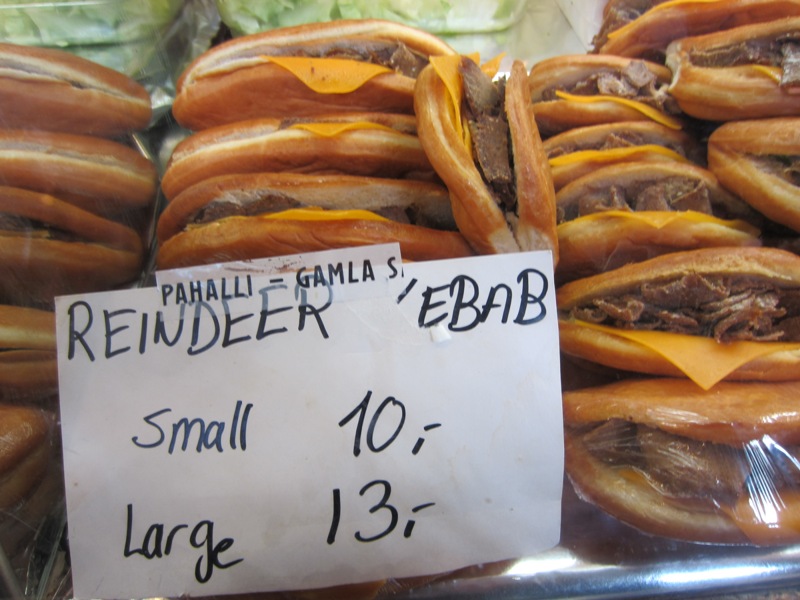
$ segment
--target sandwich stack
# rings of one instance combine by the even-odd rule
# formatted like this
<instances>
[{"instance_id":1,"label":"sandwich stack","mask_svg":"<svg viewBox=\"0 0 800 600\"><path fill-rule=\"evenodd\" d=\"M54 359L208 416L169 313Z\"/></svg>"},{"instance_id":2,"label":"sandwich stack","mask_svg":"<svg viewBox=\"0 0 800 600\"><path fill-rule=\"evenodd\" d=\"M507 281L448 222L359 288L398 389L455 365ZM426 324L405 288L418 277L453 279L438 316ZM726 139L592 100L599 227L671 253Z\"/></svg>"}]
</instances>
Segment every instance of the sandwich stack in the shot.
<instances>
[{"instance_id":1,"label":"sandwich stack","mask_svg":"<svg viewBox=\"0 0 800 600\"><path fill-rule=\"evenodd\" d=\"M432 56L451 55L455 52L433 35L400 24L374 20L342 20L273 30L232 39L211 49L190 64L179 79L173 114L189 135L175 146L161 183L167 203L158 223L158 266L166 268L398 241L404 257L413 260L468 256L474 252L456 228L447 193L420 144L414 112L414 88L417 76Z\"/></svg>"},{"instance_id":2,"label":"sandwich stack","mask_svg":"<svg viewBox=\"0 0 800 600\"><path fill-rule=\"evenodd\" d=\"M594 85L560 87L534 98L550 134L545 142L558 192L561 284L557 291L561 346L568 369L577 365L592 376L563 380L567 472L580 496L644 532L695 542L772 545L800 542L800 481L797 394L800 389L800 257L796 252L800 198L800 98L798 94L799 2L766 0L643 2L609 1L593 53L570 62L627 63L627 80L595 72ZM634 142L616 135L604 138L609 156L582 141L612 126L586 122L587 106L596 112L610 99L588 100L579 95L623 93L626 110L640 99L626 91L644 81L644 68L655 73L666 67L667 76L646 86L665 95L657 111L638 108L637 122L652 117L672 131L669 141L638 133ZM531 69L532 90L542 89L554 65ZM549 101L576 104L557 113L558 121L549 118ZM565 121L571 112L581 112L583 121ZM620 128L638 132L643 126L630 124ZM606 122L625 121L619 111ZM662 146L648 155L644 145Z\"/></svg>"},{"instance_id":3,"label":"sandwich stack","mask_svg":"<svg viewBox=\"0 0 800 600\"><path fill-rule=\"evenodd\" d=\"M156 169L132 144L130 135L149 126L151 115L149 92L128 77L61 50L31 47L4 43L0 45L0 277L0 338L3 350L0 365L0 546L22 575L26 573L31 537L43 517L58 507L63 490L57 421L57 377L54 302L55 296L104 290L134 284L142 273L145 243L141 224L154 213L157 185Z\"/></svg>"}]
</instances>

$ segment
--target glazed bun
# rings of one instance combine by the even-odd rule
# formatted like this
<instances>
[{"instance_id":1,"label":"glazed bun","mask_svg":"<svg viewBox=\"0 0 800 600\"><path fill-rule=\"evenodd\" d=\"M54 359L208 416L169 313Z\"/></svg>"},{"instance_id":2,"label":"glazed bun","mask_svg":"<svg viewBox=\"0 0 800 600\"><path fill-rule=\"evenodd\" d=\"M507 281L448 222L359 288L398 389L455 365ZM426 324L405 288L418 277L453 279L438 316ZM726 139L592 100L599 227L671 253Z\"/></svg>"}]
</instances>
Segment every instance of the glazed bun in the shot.
<instances>
[{"instance_id":1,"label":"glazed bun","mask_svg":"<svg viewBox=\"0 0 800 600\"><path fill-rule=\"evenodd\" d=\"M723 185L740 196L757 210L772 220L800 232L800 117L777 118L729 122L722 125L713 132L708 141L708 158L710 168Z\"/></svg>"},{"instance_id":2,"label":"glazed bun","mask_svg":"<svg viewBox=\"0 0 800 600\"><path fill-rule=\"evenodd\" d=\"M142 85L123 74L60 49L0 43L0 127L7 129L33 129L109 137L116 137L132 131L143 130L149 125L152 114L150 95Z\"/></svg>"},{"instance_id":3,"label":"glazed bun","mask_svg":"<svg viewBox=\"0 0 800 600\"><path fill-rule=\"evenodd\" d=\"M448 45L432 34L394 22L368 19L358 20L344 19L282 28L236 38L214 47L197 58L183 73L178 81L173 113L180 124L189 129L198 130L242 120L261 118L293 118L345 111L359 112L370 111L413 114L413 90L416 75L432 55L455 54Z\"/></svg>"}]
</instances>

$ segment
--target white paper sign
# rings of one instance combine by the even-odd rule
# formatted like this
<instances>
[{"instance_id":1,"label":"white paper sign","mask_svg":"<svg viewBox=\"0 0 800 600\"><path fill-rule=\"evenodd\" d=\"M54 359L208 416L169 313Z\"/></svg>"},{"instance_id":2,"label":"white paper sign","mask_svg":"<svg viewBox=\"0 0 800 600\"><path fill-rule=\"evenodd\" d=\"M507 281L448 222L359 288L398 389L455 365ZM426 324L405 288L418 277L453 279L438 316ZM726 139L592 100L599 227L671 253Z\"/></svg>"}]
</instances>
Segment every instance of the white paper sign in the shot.
<instances>
[{"instance_id":1,"label":"white paper sign","mask_svg":"<svg viewBox=\"0 0 800 600\"><path fill-rule=\"evenodd\" d=\"M384 279L385 294L340 299L330 289L342 284L320 276L328 270L317 268L317 281L290 273L255 275L235 281L225 272L226 299L219 294L224 281L202 277L205 297L177 303L158 288L58 298L56 305L64 456L74 595L78 598L178 597L318 587L440 572L477 563L525 556L554 546L559 539L563 452L557 329L550 253L528 253L404 265L402 275L364 249L334 255L334 264L371 265Z\"/></svg>"}]
</instances>

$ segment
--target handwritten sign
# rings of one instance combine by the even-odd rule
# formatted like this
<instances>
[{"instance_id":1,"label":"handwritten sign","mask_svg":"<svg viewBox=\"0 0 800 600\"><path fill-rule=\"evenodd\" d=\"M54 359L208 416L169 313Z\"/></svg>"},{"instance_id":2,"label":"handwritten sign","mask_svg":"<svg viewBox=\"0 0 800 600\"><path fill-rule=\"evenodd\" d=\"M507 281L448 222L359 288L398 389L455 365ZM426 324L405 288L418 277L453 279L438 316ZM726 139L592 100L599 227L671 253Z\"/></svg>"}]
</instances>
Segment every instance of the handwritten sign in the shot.
<instances>
[{"instance_id":1,"label":"handwritten sign","mask_svg":"<svg viewBox=\"0 0 800 600\"><path fill-rule=\"evenodd\" d=\"M56 307L65 471L74 594L78 599L202 595L308 588L436 573L477 563L531 555L558 543L563 450L556 318L550 254L534 253L401 265L394 251L383 249L342 250L326 256L308 255L293 264L219 266L181 274L163 273L156 288L58 298Z\"/></svg>"}]
</instances>

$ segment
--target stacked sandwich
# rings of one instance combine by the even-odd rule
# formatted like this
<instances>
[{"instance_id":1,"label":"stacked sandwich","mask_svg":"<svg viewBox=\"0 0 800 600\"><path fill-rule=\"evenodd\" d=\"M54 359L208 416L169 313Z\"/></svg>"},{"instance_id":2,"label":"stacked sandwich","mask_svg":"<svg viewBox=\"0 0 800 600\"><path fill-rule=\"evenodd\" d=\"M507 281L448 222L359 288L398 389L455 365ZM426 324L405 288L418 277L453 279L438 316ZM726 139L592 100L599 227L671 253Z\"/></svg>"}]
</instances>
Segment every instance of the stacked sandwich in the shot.
<instances>
[{"instance_id":1,"label":"stacked sandwich","mask_svg":"<svg viewBox=\"0 0 800 600\"><path fill-rule=\"evenodd\" d=\"M437 176L418 138L413 95L417 76L433 56L454 55L454 51L433 35L392 22L343 20L273 30L230 40L199 56L181 75L173 108L174 119L191 133L175 146L161 184L167 203L158 221L158 266L166 268L398 241L404 258L415 260L468 256L474 252L456 228L446 189Z\"/></svg>"},{"instance_id":2,"label":"stacked sandwich","mask_svg":"<svg viewBox=\"0 0 800 600\"><path fill-rule=\"evenodd\" d=\"M0 345L0 517L0 545L16 560L19 548L36 528L34 519L60 496L48 487L60 480L60 461L53 460L58 448L55 421L57 386L54 298L59 295L112 289L136 281L142 270L144 243L138 227L154 209L157 184L156 168L126 140L130 133L148 127L151 118L150 97L145 89L124 75L59 50L0 44Z\"/></svg>"},{"instance_id":3,"label":"stacked sandwich","mask_svg":"<svg viewBox=\"0 0 800 600\"><path fill-rule=\"evenodd\" d=\"M580 495L644 531L691 541L769 545L800 542L800 412L796 404L800 383L800 256L787 250L797 238L800 201L800 2L767 0L636 2L610 1L606 10L607 19L591 55L545 61L530 71L534 106L548 137L552 168L558 187L561 283L557 291L562 352L568 365L579 364L595 376L580 383L565 377L566 469ZM614 167L600 166L603 150L587 152L583 140L602 127L598 113L612 102L582 96L601 87L602 95L625 89L625 99L605 122L625 121L620 112L634 110L671 130L669 143L642 136L643 143L661 146L648 158L625 138L613 152ZM545 91L545 80L583 65L626 63L627 79L607 76L610 71L596 66L594 83ZM644 69L657 75L645 87L658 91L665 101L657 111L636 106L627 91L647 79ZM575 150L555 150L557 139L571 137ZM582 152L595 164L578 168ZM621 128L632 133L641 127L629 123Z\"/></svg>"}]
</instances>

